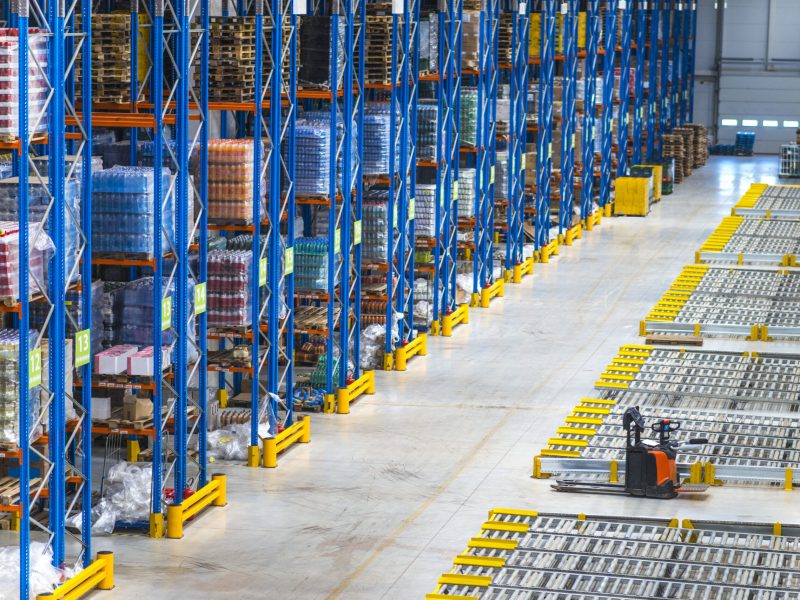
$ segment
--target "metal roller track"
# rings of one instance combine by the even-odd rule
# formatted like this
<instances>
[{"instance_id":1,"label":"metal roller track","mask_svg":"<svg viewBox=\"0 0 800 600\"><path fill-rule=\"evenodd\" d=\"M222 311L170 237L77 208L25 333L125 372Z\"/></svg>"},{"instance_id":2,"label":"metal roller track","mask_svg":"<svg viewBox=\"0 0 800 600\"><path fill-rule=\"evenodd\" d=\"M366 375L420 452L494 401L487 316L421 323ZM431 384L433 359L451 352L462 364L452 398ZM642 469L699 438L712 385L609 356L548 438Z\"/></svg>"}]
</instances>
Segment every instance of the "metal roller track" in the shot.
<instances>
[{"instance_id":1,"label":"metal roller track","mask_svg":"<svg viewBox=\"0 0 800 600\"><path fill-rule=\"evenodd\" d=\"M700 450L681 457L691 464L682 464L680 471L694 483L700 483L700 470L692 471L692 464L702 465L710 474L705 475L706 483L763 483L788 487L793 486L793 474L800 464L800 418L786 415L754 415L740 412L669 408L660 406L641 408L646 421L651 422L664 417L681 423L680 439L707 438L708 442ZM626 437L621 425L625 406L612 406L613 401L587 399L575 408L565 427L559 428L556 437L550 438L539 459L541 472L548 474L612 474L612 461L619 473L624 471ZM648 432L652 439L656 439L656 434Z\"/></svg>"},{"instance_id":2,"label":"metal roller track","mask_svg":"<svg viewBox=\"0 0 800 600\"><path fill-rule=\"evenodd\" d=\"M753 217L775 217L800 218L800 186L768 186L761 184L754 184L751 188L733 209L733 213L738 216Z\"/></svg>"},{"instance_id":3,"label":"metal roller track","mask_svg":"<svg viewBox=\"0 0 800 600\"><path fill-rule=\"evenodd\" d=\"M660 406L664 408L689 408L774 413L796 413L800 411L800 355L786 354L760 354L655 348L647 346L630 345L622 347L595 385L605 399L614 399L619 406Z\"/></svg>"},{"instance_id":4,"label":"metal roller track","mask_svg":"<svg viewBox=\"0 0 800 600\"><path fill-rule=\"evenodd\" d=\"M728 264L774 266L796 266L798 253L800 255L800 220L780 219L747 219L741 216L727 216L696 254L696 262L706 264Z\"/></svg>"},{"instance_id":5,"label":"metal roller track","mask_svg":"<svg viewBox=\"0 0 800 600\"><path fill-rule=\"evenodd\" d=\"M698 523L671 521L547 514L496 508L482 528L481 535L471 540L467 552L456 558L454 570L442 577L435 593L428 595L428 599L453 597L497 600L618 598L745 599L772 599L797 598L800 587L800 542L799 538L777 535L796 528L726 523Z\"/></svg>"},{"instance_id":6,"label":"metal roller track","mask_svg":"<svg viewBox=\"0 0 800 600\"><path fill-rule=\"evenodd\" d=\"M774 338L791 339L800 338L800 271L711 267L704 265L688 266L650 313L642 326L642 333L692 334L706 336L731 336L765 340Z\"/></svg>"}]
</instances>

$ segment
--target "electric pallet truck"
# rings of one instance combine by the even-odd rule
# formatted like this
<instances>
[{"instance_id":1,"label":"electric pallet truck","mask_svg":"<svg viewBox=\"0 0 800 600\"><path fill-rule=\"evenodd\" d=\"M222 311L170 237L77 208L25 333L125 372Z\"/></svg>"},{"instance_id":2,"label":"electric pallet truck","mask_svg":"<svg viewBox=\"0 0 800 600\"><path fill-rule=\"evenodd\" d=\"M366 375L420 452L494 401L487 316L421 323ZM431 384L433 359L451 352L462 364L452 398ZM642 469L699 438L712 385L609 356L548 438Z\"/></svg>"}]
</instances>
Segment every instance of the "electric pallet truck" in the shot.
<instances>
[{"instance_id":1,"label":"electric pallet truck","mask_svg":"<svg viewBox=\"0 0 800 600\"><path fill-rule=\"evenodd\" d=\"M679 493L703 493L708 489L708 485L681 484L678 474L676 459L678 451L697 449L703 445L708 443L708 439L693 439L686 443L670 440L670 434L680 429L680 422L673 422L668 419L663 419L651 425L651 430L658 433L658 441L640 439L646 427L644 419L637 407L631 407L624 413L622 425L626 432L625 484L575 480L559 480L551 487L556 491L571 492L618 494L661 499L675 498Z\"/></svg>"}]
</instances>

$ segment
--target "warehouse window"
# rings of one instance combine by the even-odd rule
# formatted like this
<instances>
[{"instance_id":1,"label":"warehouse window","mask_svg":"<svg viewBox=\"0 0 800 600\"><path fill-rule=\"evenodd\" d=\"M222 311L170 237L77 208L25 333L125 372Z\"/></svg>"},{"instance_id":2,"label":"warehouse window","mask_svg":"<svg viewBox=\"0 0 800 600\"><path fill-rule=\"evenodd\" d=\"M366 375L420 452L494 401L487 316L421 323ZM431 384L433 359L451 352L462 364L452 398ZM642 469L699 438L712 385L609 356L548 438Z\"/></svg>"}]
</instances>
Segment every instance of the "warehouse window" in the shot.
<instances>
[{"instance_id":1,"label":"warehouse window","mask_svg":"<svg viewBox=\"0 0 800 600\"><path fill-rule=\"evenodd\" d=\"M786 128L796 128L800 127L800 121L794 120L787 120L783 121L783 127Z\"/></svg>"},{"instance_id":2,"label":"warehouse window","mask_svg":"<svg viewBox=\"0 0 800 600\"><path fill-rule=\"evenodd\" d=\"M778 127L778 123L779 124L777 120L763 120L762 124L764 128L765 127Z\"/></svg>"},{"instance_id":3,"label":"warehouse window","mask_svg":"<svg viewBox=\"0 0 800 600\"><path fill-rule=\"evenodd\" d=\"M721 123L723 127L724 126L734 126L732 127L738 126L738 120L736 119L722 119Z\"/></svg>"},{"instance_id":4,"label":"warehouse window","mask_svg":"<svg viewBox=\"0 0 800 600\"><path fill-rule=\"evenodd\" d=\"M742 126L747 127L757 127L758 125L758 121L753 119L743 119L742 122Z\"/></svg>"}]
</instances>

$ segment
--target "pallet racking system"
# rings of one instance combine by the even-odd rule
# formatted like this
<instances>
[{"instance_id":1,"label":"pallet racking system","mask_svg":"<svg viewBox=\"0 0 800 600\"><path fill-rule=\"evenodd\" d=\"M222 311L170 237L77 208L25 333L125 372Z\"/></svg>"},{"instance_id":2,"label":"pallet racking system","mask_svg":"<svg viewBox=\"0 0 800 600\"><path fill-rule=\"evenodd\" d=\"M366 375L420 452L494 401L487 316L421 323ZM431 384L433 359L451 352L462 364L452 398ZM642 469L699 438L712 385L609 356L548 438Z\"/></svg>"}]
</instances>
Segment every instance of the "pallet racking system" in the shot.
<instances>
[{"instance_id":1,"label":"pallet racking system","mask_svg":"<svg viewBox=\"0 0 800 600\"><path fill-rule=\"evenodd\" d=\"M127 102L92 102L92 10L89 2L56 3L25 0L6 4L19 48L27 48L40 29L46 31L48 103L31 113L22 101L17 135L2 142L2 149L14 151L19 200L20 255L25 256L43 232L29 229L27 205L33 186L46 190L50 217L47 229L55 248L48 279L50 292L27 301L37 275L20 268L20 303L4 309L15 314L18 331L30 330L32 302L48 304L46 335L20 336L18 361L20 391L39 378L35 365L48 341L48 382L43 405L31 423L21 417L19 450L2 457L20 463L20 504L7 508L19 518L21 593L27 592L28 545L41 528L53 550L54 564L79 563L100 588L110 585L111 556L101 555L92 563L91 535L86 527L75 546L65 523L79 512L87 523L91 509L91 437L123 436L130 460L138 458L140 441L148 438L153 462L150 513L146 526L153 536L180 537L182 523L207 506L225 504L224 478L208 477L205 446L208 373L220 373L219 389L240 392L244 374L250 376L250 465L276 466L276 454L295 441L308 441L308 421L294 419L295 390L301 387L295 350L311 337L323 337L322 386L324 410L346 413L357 396L374 391L373 374L361 370L362 279L364 115L368 88L364 76L366 1L348 0L331 6L275 0L222 6L222 14L253 19L254 97L243 102L209 100L210 12L208 0L135 2L129 7L131 77ZM524 256L525 228L533 220L538 260L557 252L558 239L551 239L550 203L553 191L553 87L559 62L564 83L559 234L598 224L601 213L592 211L596 189L602 211L612 198L614 78L617 57L616 22L636 18L633 160L636 164L644 141L649 161L660 156L660 133L691 119L696 5L673 1L626 3L619 0L539 0L506 7L513 14L511 65L498 63L501 2L488 0L479 4L478 64L463 67L464 2L443 0L438 8L439 62L437 72L419 77L420 0L405 0L392 15L392 82L387 89L397 132L391 143L390 214L386 351L398 369L412 354L424 352L424 336L414 325L416 168L417 110L420 81L427 79L436 87L437 140L432 332L450 336L455 325L468 322L468 306L457 301L458 265L472 262L472 303L484 307L503 292L503 280L518 281L534 267ZM91 340L92 275L120 267L133 277L152 275L152 338L155 378L93 376L91 364L80 364L75 391L65 385L67 325L71 319L76 349ZM129 164L139 162L140 139L153 144L153 164L170 168L169 179L154 177L153 252L146 257L118 252L104 255L92 247L92 128L111 128L127 132ZM208 328L207 316L208 246L210 236L249 233L257 259L251 263L249 327L234 331ZM221 137L253 139L253 210L249 225L208 218L209 147L216 124ZM321 110L328 128L326 197L301 196L296 189L297 119ZM330 15L330 90L301 88L297 79L299 14ZM129 389L153 398L153 425L139 429L92 424L91 390ZM300 214L310 235L311 217L324 215L328 271L324 290L296 289L294 269L298 262L295 217ZM507 222L496 219L497 105L502 70L507 71L510 94ZM469 161L476 168L474 215L468 243L459 243L458 174ZM464 81L473 81L479 94L476 145L462 148L461 99ZM536 183L529 180L529 86L539 87ZM208 341L250 347L246 365L209 361ZM625 169L629 94L620 94L617 173ZM319 329L297 321L297 312L308 307L324 308L326 326ZM505 277L495 278L498 227L506 233ZM585 58L585 111L577 111L576 66ZM739 210L780 211L775 195L765 194ZM25 165L32 149L49 156L47 178ZM77 320L65 310L67 291L79 293L84 309ZM533 14L539 14L540 56L529 54ZM67 205L67 187L81 180L79 215ZM576 174L580 179L580 223L572 222ZM45 68L23 52L19 54L20 72ZM586 57L580 52L580 12L586 12ZM79 233L72 262L66 232L73 224ZM34 486L33 457L43 462L45 476ZM20 393L20 414L31 411L33 394ZM46 522L32 518L32 509L47 500ZM582 156L575 156L574 137L582 120ZM46 412L50 426L46 439L35 433ZM390 327L397 313L400 338L393 342ZM20 78L19 97L29 98L28 80ZM623 37L619 58L623 63L631 40ZM596 98L597 73L603 76L603 98ZM161 242L174 210L174 233ZM644 88L644 53L649 57L648 86ZM557 31L562 30L563 56L556 48ZM597 136L603 143L599 158L594 151ZM68 420L66 406L74 407L76 418ZM34 134L28 124L44 123Z\"/></svg>"}]
</instances>

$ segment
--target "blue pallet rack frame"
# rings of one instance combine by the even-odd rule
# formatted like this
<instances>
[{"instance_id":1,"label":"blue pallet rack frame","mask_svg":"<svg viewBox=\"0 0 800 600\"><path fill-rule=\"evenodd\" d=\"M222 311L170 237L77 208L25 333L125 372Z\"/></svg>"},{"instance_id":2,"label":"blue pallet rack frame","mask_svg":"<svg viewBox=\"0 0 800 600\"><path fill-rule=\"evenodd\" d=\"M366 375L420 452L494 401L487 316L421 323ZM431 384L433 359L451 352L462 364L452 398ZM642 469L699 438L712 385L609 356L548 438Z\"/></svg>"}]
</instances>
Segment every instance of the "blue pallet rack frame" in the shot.
<instances>
[{"instance_id":1,"label":"blue pallet rack frame","mask_svg":"<svg viewBox=\"0 0 800 600\"><path fill-rule=\"evenodd\" d=\"M148 74L140 80L138 73L138 54L131 55L131 96L129 105L110 108L102 105L93 107L92 120L97 126L130 128L130 160L134 165L137 159L138 128L148 133L153 144L153 165L168 166L173 171L166 190L160 176L154 176L153 258L93 256L92 263L97 266L112 265L130 267L133 272L143 269L153 273L153 373L164 373L164 360L169 357L172 366L167 375L150 383L132 380L125 384L134 389L150 390L153 399L151 507L148 526L151 537L163 537L165 533L165 514L170 508L179 513L185 497L207 485L205 445L206 417L206 317L199 312L194 331L190 330L190 317L194 316L196 284L205 284L206 243L197 245L198 270L190 266L190 255L195 253L195 238L206 242L207 209L204 191L207 187L207 170L202 168L200 181L193 184L189 174L189 155L196 150L202 164L207 162L207 69L206 59L191 42L191 23L194 18L204 21L207 14L207 0L197 0L178 7L156 0L151 4L131 5L131 47L137 46L140 29L150 29ZM175 238L162 245L164 205L174 203ZM189 73L193 55L200 63L201 81L199 98L190 91ZM129 458L138 455L137 432L127 431L129 438ZM189 455L188 446L191 437L197 437L201 448L196 459ZM109 382L98 376L92 383L94 388L119 387L119 382ZM190 221L189 202L193 194L198 196L200 209ZM163 330L169 330L174 339L165 352L162 345ZM169 147L166 126L173 127L175 148ZM198 45L205 46L205 29L199 29L196 40ZM168 502L167 480L172 475L172 501ZM107 435L112 431L93 426L93 433ZM196 393L189 394L192 380L199 382ZM190 363L190 350L197 350L198 360ZM140 23L139 14L147 15L148 22ZM164 275L172 285L164 285Z\"/></svg>"},{"instance_id":2,"label":"blue pallet rack frame","mask_svg":"<svg viewBox=\"0 0 800 600\"><path fill-rule=\"evenodd\" d=\"M696 50L697 38L697 1L694 0L689 3L690 21L690 30L688 48L687 71L687 77L688 91L686 117L687 122L694 122L694 99L695 77Z\"/></svg>"},{"instance_id":3,"label":"blue pallet rack frame","mask_svg":"<svg viewBox=\"0 0 800 600\"><path fill-rule=\"evenodd\" d=\"M634 86L633 127L633 142L631 158L631 165L638 165L642 163L645 116L645 58L648 54L647 43L646 10L647 0L635 0L635 29L636 39L634 65L635 69Z\"/></svg>"},{"instance_id":4,"label":"blue pallet rack frame","mask_svg":"<svg viewBox=\"0 0 800 600\"><path fill-rule=\"evenodd\" d=\"M295 228L293 216L295 212L295 167L297 15L305 13L305 2L284 1L270 4L270 10L265 12L265 2L257 2L252 8L254 27L254 96L252 102L213 102L208 108L220 112L220 132L226 134L226 113L231 110L236 115L237 135L245 135L246 114L253 114L253 200L252 225L232 226L222 222L210 224L212 229L250 232L253 237L254 259L251 264L250 297L259 300L252 303L249 325L244 332L220 330L212 333L224 348L225 339L250 338L251 352L249 368L244 370L250 375L250 436L247 460L249 466L277 467L276 443L294 433L294 305L294 250ZM215 365L212 369L220 371L220 389L227 387L226 369ZM266 213L262 215L261 196L267 197ZM244 17L245 7L240 2L236 13ZM282 236L280 224L285 219L287 232ZM261 189L264 179L270 183L269 190ZM234 384L242 370L235 369ZM264 433L264 453L259 444ZM284 47L284 31L289 33ZM200 168L207 170L207 160ZM281 35L270 35L277 30Z\"/></svg>"},{"instance_id":5,"label":"blue pallet rack frame","mask_svg":"<svg viewBox=\"0 0 800 600\"><path fill-rule=\"evenodd\" d=\"M533 261L524 259L524 233L526 178L527 111L529 70L530 2L522 1L512 5L512 43L511 47L512 59L510 78L509 146L508 155L508 208L505 267L504 277L507 282L519 283L523 275L532 273Z\"/></svg>"},{"instance_id":6,"label":"blue pallet rack frame","mask_svg":"<svg viewBox=\"0 0 800 600\"><path fill-rule=\"evenodd\" d=\"M591 229L596 222L594 211L595 183L595 143L597 128L597 80L599 48L601 29L600 0L587 0L585 81L584 90L584 104L583 139L582 148L583 154L582 169L581 208L581 220L585 228Z\"/></svg>"},{"instance_id":7,"label":"blue pallet rack frame","mask_svg":"<svg viewBox=\"0 0 800 600\"><path fill-rule=\"evenodd\" d=\"M364 149L363 123L365 86L364 77L366 0L346 0L331 7L330 61L331 91L297 90L297 100L324 102L329 115L330 145L328 155L330 176L325 207L328 211L327 254L329 268L325 295L321 298L327 309L325 384L323 391L325 412L349 413L349 403L362 393L370 393L374 386L371 372L360 373L361 293L362 251L361 247L363 180L362 160ZM339 121L348 118L352 127L345 120L341 140L337 139ZM338 59L340 43L343 55L343 72L340 77ZM325 6L316 2L313 13L324 14ZM344 19L344 40L339 41L339 22ZM298 205L316 203L314 199L298 198ZM342 255L341 263L337 265L337 255ZM320 301L320 295L315 295L311 300ZM336 168L341 156L341 171ZM303 216L311 214L307 209ZM298 290L298 298L304 294ZM348 363L354 367L351 372Z\"/></svg>"},{"instance_id":8,"label":"blue pallet rack frame","mask_svg":"<svg viewBox=\"0 0 800 600\"><path fill-rule=\"evenodd\" d=\"M613 139L614 80L615 76L616 27L618 0L608 0L605 5L604 44L603 69L603 90L601 128L602 141L601 146L600 182L599 193L599 204L605 215L610 217L611 211L611 190Z\"/></svg>"},{"instance_id":9,"label":"blue pallet rack frame","mask_svg":"<svg viewBox=\"0 0 800 600\"><path fill-rule=\"evenodd\" d=\"M19 301L11 309L20 334L18 362L19 416L19 450L5 455L19 460L20 499L15 518L19 531L19 598L27 598L32 593L47 591L31 589L30 545L34 531L45 534L55 568L77 567L77 573L70 582L84 582L90 575L92 544L91 527L81 527L77 535L67 530L67 520L80 513L83 523L91 522L91 387L84 387L79 397L64 385L64 372L76 367L65 362L66 322L68 318L78 334L75 340L82 352L84 335L91 327L91 285L82 286L80 324L65 311L67 294L79 276L85 281L91 282L91 262L81 259L91 251L91 86L85 79L81 86L83 98L88 100L79 113L75 108L73 80L75 65L80 63L91 72L91 6L89 2L52 3L42 6L28 0L14 3L10 15L17 37L19 78L17 91L20 106L16 139L2 145L13 152L13 169L17 176L19 219L19 255L27 257L32 244L36 244L44 233L44 225L29 222L29 186L39 187L49 196L48 231L55 247L50 262L48 282L41 281L26 267L19 267ZM37 294L47 307L47 329L36 333L32 345L27 333L30 329L30 283L48 292ZM39 112L29 112L29 69L40 71L48 80L49 97ZM44 73L39 59L29 60L30 25L40 30L35 35L47 37L48 73ZM33 394L39 394L42 383L42 341L46 332L48 339L48 387L41 387L47 397L38 414L33 414ZM66 205L65 187L82 180L80 214L76 214ZM29 156L32 145L44 142L48 159L48 173L41 173ZM30 507L44 500L48 491L48 522L42 523L31 517ZM79 234L73 255L67 253L65 228L72 222ZM40 482L31 490L31 459L40 459L45 466ZM48 412L48 438L33 438ZM29 132L29 124L37 130L40 123L46 126L47 140ZM67 427L66 405L73 406L78 418ZM83 25L66 27L78 11ZM78 125L65 136L67 116ZM91 366L77 367L90 382ZM105 559L92 572L105 572ZM72 159L66 156L67 136L72 150ZM90 587L108 588L109 579ZM46 455L39 449L43 442L49 447Z\"/></svg>"},{"instance_id":10,"label":"blue pallet rack frame","mask_svg":"<svg viewBox=\"0 0 800 600\"><path fill-rule=\"evenodd\" d=\"M475 189L475 222L473 230L473 287L470 305L488 307L492 297L502 294L503 279L494 280L494 237L495 207L494 194L496 155L496 139L497 97L499 81L498 49L499 41L499 0L483 0L480 13L478 53L477 141Z\"/></svg>"},{"instance_id":11,"label":"blue pallet rack frame","mask_svg":"<svg viewBox=\"0 0 800 600\"><path fill-rule=\"evenodd\" d=\"M340 319L340 356L348 357L339 372L337 392L337 413L348 414L350 402L362 394L374 392L374 381L372 372L361 373L360 357L362 272L362 257L361 234L363 211L363 184L365 73L366 31L366 0L344 0L346 19L344 47L350 58L345 58L343 96L343 112L355 126L355 155L352 151L352 127L346 127L343 144L342 181L342 193L343 203L341 239L344 249L342 271L342 315ZM353 364L352 378L348 373L347 361Z\"/></svg>"},{"instance_id":12,"label":"blue pallet rack frame","mask_svg":"<svg viewBox=\"0 0 800 600\"><path fill-rule=\"evenodd\" d=\"M660 130L658 116L658 108L661 95L660 81L658 77L659 67L659 59L662 49L659 37L660 18L661 14L660 7L660 0L653 0L644 7L649 10L648 33L648 76L646 132L646 159L651 162L658 157L657 150L659 146L657 140L660 136Z\"/></svg>"},{"instance_id":13,"label":"blue pallet rack frame","mask_svg":"<svg viewBox=\"0 0 800 600\"><path fill-rule=\"evenodd\" d=\"M415 215L417 164L416 136L417 132L417 111L419 88L419 30L420 0L403 0L392 5L392 27L390 113L390 130L393 134L389 157L389 196L388 227L391 233L388 237L388 251L386 325L384 367L405 370L406 353L425 343L424 334L418 334L414 325L415 239ZM395 322L397 327L397 340L393 334ZM412 344L417 337L422 339Z\"/></svg>"},{"instance_id":14,"label":"blue pallet rack frame","mask_svg":"<svg viewBox=\"0 0 800 600\"><path fill-rule=\"evenodd\" d=\"M551 224L550 215L552 163L553 96L556 25L556 0L541 0L541 32L538 88L539 86L538 111L537 159L537 176L535 210L535 247L540 256L546 256L551 242L550 235ZM547 259L542 257L543 262Z\"/></svg>"},{"instance_id":15,"label":"blue pallet rack frame","mask_svg":"<svg viewBox=\"0 0 800 600\"><path fill-rule=\"evenodd\" d=\"M626 176L629 163L629 143L630 137L628 124L630 119L630 67L632 48L632 0L620 0L621 37L619 47L620 63L619 92L619 101L617 121L617 177Z\"/></svg>"},{"instance_id":16,"label":"blue pallet rack frame","mask_svg":"<svg viewBox=\"0 0 800 600\"><path fill-rule=\"evenodd\" d=\"M679 0L673 0L671 14L672 31L670 39L672 58L671 68L672 72L672 83L670 97L670 132L681 124L680 103L682 92L681 73L682 75L682 45L683 3Z\"/></svg>"},{"instance_id":17,"label":"blue pallet rack frame","mask_svg":"<svg viewBox=\"0 0 800 600\"><path fill-rule=\"evenodd\" d=\"M460 133L460 100L462 80L462 36L463 0L440 0L439 11L439 74L438 78L437 179L436 222L437 242L434 247L434 300L432 333L440 332L445 336L451 337L454 325L466 323L468 319L468 304L458 305L456 279L459 259L458 236L458 178L461 142Z\"/></svg>"},{"instance_id":18,"label":"blue pallet rack frame","mask_svg":"<svg viewBox=\"0 0 800 600\"><path fill-rule=\"evenodd\" d=\"M670 64L672 45L670 41L671 31L671 0L661 0L661 34L660 38L661 50L660 59L661 63L660 72L659 97L660 101L659 112L659 135L656 140L656 153L658 157L662 157L663 143L663 134L671 133L670 120L670 113L672 88Z\"/></svg>"},{"instance_id":19,"label":"blue pallet rack frame","mask_svg":"<svg viewBox=\"0 0 800 600\"><path fill-rule=\"evenodd\" d=\"M563 68L560 174L559 199L559 243L571 244L574 212L575 188L575 170L574 137L577 129L576 98L576 84L578 53L578 44L579 4L578 0L570 0L562 3L561 13L563 20L562 34L563 52Z\"/></svg>"}]
</instances>

